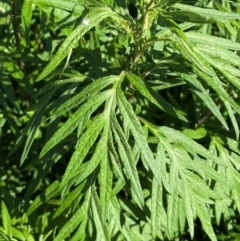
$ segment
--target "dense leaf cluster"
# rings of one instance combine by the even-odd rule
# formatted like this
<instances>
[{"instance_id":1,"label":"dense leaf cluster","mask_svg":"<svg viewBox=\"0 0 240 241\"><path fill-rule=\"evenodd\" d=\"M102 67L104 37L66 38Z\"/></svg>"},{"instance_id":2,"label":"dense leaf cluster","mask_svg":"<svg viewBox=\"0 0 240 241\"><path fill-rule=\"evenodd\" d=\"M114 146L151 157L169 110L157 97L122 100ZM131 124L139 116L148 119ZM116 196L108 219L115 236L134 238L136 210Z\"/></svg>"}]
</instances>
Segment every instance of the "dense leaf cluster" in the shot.
<instances>
[{"instance_id":1,"label":"dense leaf cluster","mask_svg":"<svg viewBox=\"0 0 240 241\"><path fill-rule=\"evenodd\" d=\"M240 87L240 1L135 0L80 0L76 1L54 0L21 0L21 4L5 0L0 2L0 57L1 61L0 76L0 89L1 183L1 218L0 235L3 240L102 240L212 240L238 240L240 201L239 193L240 173L239 125L240 119L239 91Z\"/></svg>"}]
</instances>

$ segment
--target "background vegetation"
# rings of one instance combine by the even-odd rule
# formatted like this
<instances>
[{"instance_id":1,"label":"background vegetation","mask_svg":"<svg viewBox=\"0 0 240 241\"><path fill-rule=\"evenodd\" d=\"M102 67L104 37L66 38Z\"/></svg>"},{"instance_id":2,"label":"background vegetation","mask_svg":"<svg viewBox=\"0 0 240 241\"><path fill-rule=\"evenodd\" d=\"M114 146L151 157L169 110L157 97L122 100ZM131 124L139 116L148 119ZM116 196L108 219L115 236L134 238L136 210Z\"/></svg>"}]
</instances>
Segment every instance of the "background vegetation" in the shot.
<instances>
[{"instance_id":1,"label":"background vegetation","mask_svg":"<svg viewBox=\"0 0 240 241\"><path fill-rule=\"evenodd\" d=\"M68 240L133 240L240 240L239 221L240 201L239 197L240 167L239 132L240 112L239 98L240 82L240 24L240 0L217 0L182 1L178 0L103 0L99 1L87 0L66 1L62 0L1 0L0 5L0 168L1 215L0 232L1 240L53 240L57 241Z\"/></svg>"}]
</instances>

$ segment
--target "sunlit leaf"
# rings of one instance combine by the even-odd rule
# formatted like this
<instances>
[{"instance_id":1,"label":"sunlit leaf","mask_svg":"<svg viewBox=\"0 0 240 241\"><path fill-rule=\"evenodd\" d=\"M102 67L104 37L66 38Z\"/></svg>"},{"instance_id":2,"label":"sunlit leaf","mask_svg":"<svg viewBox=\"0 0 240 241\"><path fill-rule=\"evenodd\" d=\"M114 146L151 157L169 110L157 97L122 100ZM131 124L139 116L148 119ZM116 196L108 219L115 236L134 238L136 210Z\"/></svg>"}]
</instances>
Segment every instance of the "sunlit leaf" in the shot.
<instances>
[{"instance_id":1,"label":"sunlit leaf","mask_svg":"<svg viewBox=\"0 0 240 241\"><path fill-rule=\"evenodd\" d=\"M90 99L78 109L72 117L68 120L66 124L61 127L52 137L46 144L43 148L40 154L40 157L44 156L45 152L46 153L54 146L74 131L81 121L81 118L84 118L84 115L89 112L91 113L97 108L98 108L101 103L106 100L106 98L110 95L112 91L110 89L109 91L103 92Z\"/></svg>"},{"instance_id":2,"label":"sunlit leaf","mask_svg":"<svg viewBox=\"0 0 240 241\"><path fill-rule=\"evenodd\" d=\"M36 81L40 81L56 68L61 62L69 53L70 49L74 47L78 40L82 38L82 36L92 28L95 26L104 19L110 16L115 14L110 7L105 7L99 8L101 7L93 9L86 17L85 15L85 19L88 19L88 24L81 24L75 29L71 32L71 33L66 39L61 46L58 51L51 60L47 67L44 70L38 77Z\"/></svg>"},{"instance_id":3,"label":"sunlit leaf","mask_svg":"<svg viewBox=\"0 0 240 241\"><path fill-rule=\"evenodd\" d=\"M130 73L126 75L128 79L135 88L145 97L154 104L169 114L173 116L182 120L187 121L187 120L183 115L167 102L165 101L161 95L156 93L150 86L148 86L147 82L145 82L139 77L133 74Z\"/></svg>"},{"instance_id":4,"label":"sunlit leaf","mask_svg":"<svg viewBox=\"0 0 240 241\"><path fill-rule=\"evenodd\" d=\"M82 221L83 223L85 218L86 220L87 216L87 212L86 212L90 203L91 197L91 193L89 189L87 193L86 193L84 201L80 208L73 214L69 221L69 222L66 223L55 238L56 241L59 241L63 240L71 234Z\"/></svg>"},{"instance_id":5,"label":"sunlit leaf","mask_svg":"<svg viewBox=\"0 0 240 241\"><path fill-rule=\"evenodd\" d=\"M125 98L122 92L120 91L119 90L118 101L120 109L120 110L124 117L124 121L127 121L128 124L136 142L141 152L141 155L144 157L153 173L155 177L159 184L160 186L161 182L158 173L158 172L155 168L155 161L153 157L152 153L149 147L145 136L144 135L141 125L130 105Z\"/></svg>"},{"instance_id":6,"label":"sunlit leaf","mask_svg":"<svg viewBox=\"0 0 240 241\"><path fill-rule=\"evenodd\" d=\"M1 208L2 216L2 220L4 231L6 234L7 235L11 238L12 236L12 221L7 207L5 203L3 202L5 201L1 201Z\"/></svg>"}]
</instances>

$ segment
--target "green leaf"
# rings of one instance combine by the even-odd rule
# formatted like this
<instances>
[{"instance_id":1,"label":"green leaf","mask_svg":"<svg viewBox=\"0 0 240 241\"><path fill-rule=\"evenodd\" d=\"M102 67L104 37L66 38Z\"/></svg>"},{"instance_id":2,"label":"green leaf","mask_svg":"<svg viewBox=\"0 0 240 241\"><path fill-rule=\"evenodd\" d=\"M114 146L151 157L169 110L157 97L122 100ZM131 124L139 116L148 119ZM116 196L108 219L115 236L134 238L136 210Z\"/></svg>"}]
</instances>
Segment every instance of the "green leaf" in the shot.
<instances>
[{"instance_id":1,"label":"green leaf","mask_svg":"<svg viewBox=\"0 0 240 241\"><path fill-rule=\"evenodd\" d=\"M210 76L211 76L215 73L213 71L206 61L195 51L194 50L192 46L187 43L185 39L186 38L184 35L184 39L181 35L175 35L172 42L177 50L181 53L184 58L194 67L202 71L206 74Z\"/></svg>"},{"instance_id":2,"label":"green leaf","mask_svg":"<svg viewBox=\"0 0 240 241\"><path fill-rule=\"evenodd\" d=\"M228 131L228 126L224 118L219 110L219 109L210 96L208 92L203 86L199 80L193 75L186 74L182 73L179 73L179 74L189 85L191 89L198 97L202 99L204 103L214 115L222 124Z\"/></svg>"},{"instance_id":3,"label":"green leaf","mask_svg":"<svg viewBox=\"0 0 240 241\"><path fill-rule=\"evenodd\" d=\"M137 201L138 205L143 206L144 202L142 191L138 174L137 170L134 164L134 160L131 151L131 149L123 132L120 126L115 118L112 118L112 127L115 139L116 142L119 150L119 155L123 164L126 169L126 174L130 180L137 198L136 203Z\"/></svg>"},{"instance_id":4,"label":"green leaf","mask_svg":"<svg viewBox=\"0 0 240 241\"><path fill-rule=\"evenodd\" d=\"M169 238L172 239L173 239L174 235L174 233L178 231L177 228L177 222L179 213L178 212L178 207L179 203L177 194L173 188L172 186L172 189L174 192L168 196L167 203L168 201L167 210L167 233Z\"/></svg>"},{"instance_id":5,"label":"green leaf","mask_svg":"<svg viewBox=\"0 0 240 241\"><path fill-rule=\"evenodd\" d=\"M163 127L159 127L159 132L165 136L165 137L169 137L173 138L173 139L186 147L188 151L192 152L193 153L198 153L204 157L209 159L221 165L224 165L222 161L220 161L218 157L213 155L205 148L201 145L194 141L193 140L182 133L181 132L171 128L162 126Z\"/></svg>"},{"instance_id":6,"label":"green leaf","mask_svg":"<svg viewBox=\"0 0 240 241\"><path fill-rule=\"evenodd\" d=\"M145 82L139 77L131 73L128 73L126 76L127 78L136 89L145 97L151 102L167 113L176 118L178 118L187 122L187 121L186 117L183 116L180 111L175 110L175 108L166 101L160 94L156 92L149 86L147 82Z\"/></svg>"},{"instance_id":7,"label":"green leaf","mask_svg":"<svg viewBox=\"0 0 240 241\"><path fill-rule=\"evenodd\" d=\"M178 174L177 161L174 159L176 158L173 152L169 150L168 151L169 156L170 154L171 163L169 177L171 193L168 195L167 202L167 224L168 224L167 228L168 234L171 240L174 236L174 234L177 229L178 210L178 196L177 192Z\"/></svg>"},{"instance_id":8,"label":"green leaf","mask_svg":"<svg viewBox=\"0 0 240 241\"><path fill-rule=\"evenodd\" d=\"M240 71L236 68L232 67L231 65L227 65L227 63L218 58L219 59L214 59L209 57L208 54L202 53L201 53L208 62L224 76L228 79L229 83L230 82L239 89L240 89L239 79L234 76L240 77Z\"/></svg>"},{"instance_id":9,"label":"green leaf","mask_svg":"<svg viewBox=\"0 0 240 241\"><path fill-rule=\"evenodd\" d=\"M44 156L48 151L52 149L52 147L59 143L62 140L72 133L80 123L81 121L88 112L92 113L93 112L102 104L102 102L106 100L112 92L112 90L107 90L91 98L85 103L81 106L79 108L72 116L50 139L45 145L42 150L40 154L40 158Z\"/></svg>"},{"instance_id":10,"label":"green leaf","mask_svg":"<svg viewBox=\"0 0 240 241\"><path fill-rule=\"evenodd\" d=\"M91 205L93 214L93 218L97 231L97 235L96 240L103 240L110 241L110 237L109 232L107 228L105 220L102 219L102 215L101 212L103 211L100 206L100 204L96 191L95 187L92 187L91 190L92 197L91 200Z\"/></svg>"},{"instance_id":11,"label":"green leaf","mask_svg":"<svg viewBox=\"0 0 240 241\"><path fill-rule=\"evenodd\" d=\"M152 181L151 200L151 225L152 237L154 241L157 237L160 229L160 223L162 212L162 186L158 185L158 184L155 178L154 177Z\"/></svg>"},{"instance_id":12,"label":"green leaf","mask_svg":"<svg viewBox=\"0 0 240 241\"><path fill-rule=\"evenodd\" d=\"M100 204L102 215L102 220L104 221L107 219L109 211L109 205L112 189L112 183L113 175L109 165L108 153L106 151L100 163L100 171L98 176L100 188ZM105 148L107 150L108 146L106 145L101 148ZM108 130L108 127L104 127L107 128ZM106 133L108 131L107 129Z\"/></svg>"},{"instance_id":13,"label":"green leaf","mask_svg":"<svg viewBox=\"0 0 240 241\"><path fill-rule=\"evenodd\" d=\"M58 0L38 0L39 5L40 4L43 4L57 9L57 8L65 10L71 12L71 14L81 15L84 9L84 5L85 0L80 0L77 2L66 1Z\"/></svg>"},{"instance_id":14,"label":"green leaf","mask_svg":"<svg viewBox=\"0 0 240 241\"><path fill-rule=\"evenodd\" d=\"M213 161L219 164L220 165L225 166L225 164L216 156L211 153L205 148L201 145L196 142L179 131L165 126L158 127L150 123L141 117L138 118L146 125L154 135L159 136L163 135L167 138L169 138L170 142L177 142L184 146L188 151L194 155L197 153L208 159Z\"/></svg>"},{"instance_id":15,"label":"green leaf","mask_svg":"<svg viewBox=\"0 0 240 241\"><path fill-rule=\"evenodd\" d=\"M74 176L79 169L86 155L88 154L89 150L95 142L102 130L106 121L105 117L101 114L93 121L87 129L86 131L80 139L75 151L71 158L64 175L62 182L62 186L66 185L69 180Z\"/></svg>"},{"instance_id":16,"label":"green leaf","mask_svg":"<svg viewBox=\"0 0 240 241\"><path fill-rule=\"evenodd\" d=\"M162 7L169 7L176 4L176 3L180 1L181 0L161 0L160 5Z\"/></svg>"},{"instance_id":17,"label":"green leaf","mask_svg":"<svg viewBox=\"0 0 240 241\"><path fill-rule=\"evenodd\" d=\"M86 212L85 217L85 219L83 216L83 219L78 229L75 233L73 237L69 240L72 241L85 241L86 239L86 228L88 220L88 217Z\"/></svg>"},{"instance_id":18,"label":"green leaf","mask_svg":"<svg viewBox=\"0 0 240 241\"><path fill-rule=\"evenodd\" d=\"M0 227L0 235L1 241L12 241L12 240L9 236L5 234L3 229L4 228Z\"/></svg>"},{"instance_id":19,"label":"green leaf","mask_svg":"<svg viewBox=\"0 0 240 241\"><path fill-rule=\"evenodd\" d=\"M102 75L102 59L100 51L100 47L98 38L96 32L91 32L90 35L90 47L92 51L91 52L91 59L90 59L92 66L92 70L95 76L97 77L101 77Z\"/></svg>"},{"instance_id":20,"label":"green leaf","mask_svg":"<svg viewBox=\"0 0 240 241\"><path fill-rule=\"evenodd\" d=\"M15 238L17 238L17 240L23 241L27 240L26 239L24 235L23 232L22 232L16 228L14 226L12 229L14 239Z\"/></svg>"},{"instance_id":21,"label":"green leaf","mask_svg":"<svg viewBox=\"0 0 240 241\"><path fill-rule=\"evenodd\" d=\"M112 198L111 201L111 213L113 216L114 221L116 224L118 228L123 235L126 240L129 241L135 241L134 237L133 236L132 231L128 225L127 223L122 224L122 218L121 209L119 204L117 200L117 198Z\"/></svg>"},{"instance_id":22,"label":"green leaf","mask_svg":"<svg viewBox=\"0 0 240 241\"><path fill-rule=\"evenodd\" d=\"M228 103L230 102L224 101L224 104L226 108L231 121L235 132L236 138L237 141L239 138L239 126L236 118L235 113L232 109L230 104Z\"/></svg>"},{"instance_id":23,"label":"green leaf","mask_svg":"<svg viewBox=\"0 0 240 241\"><path fill-rule=\"evenodd\" d=\"M240 112L240 105L239 105L229 96L227 92L223 87L223 85L216 74L212 76L211 77L207 75L198 69L194 68L197 74L210 86L217 92L219 96L231 104L232 107L238 112Z\"/></svg>"},{"instance_id":24,"label":"green leaf","mask_svg":"<svg viewBox=\"0 0 240 241\"><path fill-rule=\"evenodd\" d=\"M19 107L15 93L15 91L11 82L12 81L8 79L4 74L0 72L1 83L0 83L2 88L4 92L4 94L6 94L7 99L11 104L11 105L15 107L16 111L19 112Z\"/></svg>"},{"instance_id":25,"label":"green leaf","mask_svg":"<svg viewBox=\"0 0 240 241\"><path fill-rule=\"evenodd\" d=\"M87 76L78 74L80 75L72 76L74 77L64 79L56 80L46 83L44 87L38 91L37 96L39 96L52 89L56 88L60 88L64 86L69 84L70 83L81 83L88 80ZM32 108L32 107L33 106L29 107Z\"/></svg>"},{"instance_id":26,"label":"green leaf","mask_svg":"<svg viewBox=\"0 0 240 241\"><path fill-rule=\"evenodd\" d=\"M161 180L159 176L159 170L156 169L156 164L152 152L149 147L148 144L146 137L144 134L143 129L131 106L127 100L126 99L122 91L118 89L117 97L119 108L121 113L130 129L135 141L138 146L140 151L141 151L141 154L146 161L153 173L155 177L159 184L160 186L161 184Z\"/></svg>"},{"instance_id":27,"label":"green leaf","mask_svg":"<svg viewBox=\"0 0 240 241\"><path fill-rule=\"evenodd\" d=\"M205 137L207 133L207 130L204 128L199 128L194 130L192 129L185 129L183 132L184 134L192 139L201 139Z\"/></svg>"},{"instance_id":28,"label":"green leaf","mask_svg":"<svg viewBox=\"0 0 240 241\"><path fill-rule=\"evenodd\" d=\"M220 49L220 48L234 50L240 50L240 43L237 43L233 41L227 39L214 36L196 32L187 32L186 35L190 41L194 43L195 44L203 44L207 47L216 47ZM217 46L216 44L217 42Z\"/></svg>"},{"instance_id":29,"label":"green leaf","mask_svg":"<svg viewBox=\"0 0 240 241\"><path fill-rule=\"evenodd\" d=\"M196 199L194 201L194 206L195 204L196 211L200 219L203 226L204 231L205 231L211 240L212 241L217 241L217 239L212 226L209 214L209 212L203 203L200 201Z\"/></svg>"},{"instance_id":30,"label":"green leaf","mask_svg":"<svg viewBox=\"0 0 240 241\"><path fill-rule=\"evenodd\" d=\"M116 181L115 185L112 190L111 197L112 198L117 195L117 193L121 190L122 190L125 185L125 179L124 179L120 164L119 162L120 158L117 153L114 146L113 140L112 133L109 133L109 140L108 144L109 152L110 159L113 166L113 171L114 175L118 178L117 183Z\"/></svg>"},{"instance_id":31,"label":"green leaf","mask_svg":"<svg viewBox=\"0 0 240 241\"><path fill-rule=\"evenodd\" d=\"M70 182L71 186L75 181L75 185L77 185L87 178L97 167L102 159L106 157L106 153L107 149L105 148L107 144L107 141L108 137L106 132L103 132L102 136L99 142L98 142L92 157L89 161L84 163L81 165L80 165L78 169L72 169L70 173L64 174L64 176L63 180L61 184L61 187L64 187L65 185L69 185L68 183Z\"/></svg>"},{"instance_id":32,"label":"green leaf","mask_svg":"<svg viewBox=\"0 0 240 241\"><path fill-rule=\"evenodd\" d=\"M211 18L210 18L207 16L202 16L199 14L188 11L174 11L176 12L172 12L168 13L169 15L173 17L173 19L178 21L185 22L190 22L203 24L204 23L209 23L216 22Z\"/></svg>"},{"instance_id":33,"label":"green leaf","mask_svg":"<svg viewBox=\"0 0 240 241\"><path fill-rule=\"evenodd\" d=\"M211 18L219 21L223 21L227 19L240 19L240 14L238 13L231 12L227 12L219 11L215 9L202 8L191 5L186 5L178 3L173 6L182 10L198 14L204 16L205 16L209 19L211 19Z\"/></svg>"},{"instance_id":34,"label":"green leaf","mask_svg":"<svg viewBox=\"0 0 240 241\"><path fill-rule=\"evenodd\" d=\"M31 234L25 227L23 230L24 237L25 235L25 240L30 241L35 241L35 239Z\"/></svg>"},{"instance_id":35,"label":"green leaf","mask_svg":"<svg viewBox=\"0 0 240 241\"><path fill-rule=\"evenodd\" d=\"M160 165L160 169L159 167L160 172L159 173L161 177L163 185L167 191L167 192L171 193L170 183L169 177L169 173L167 171L168 167L168 159L165 154L165 150L166 151L163 144L165 144L161 141L160 141L157 148L157 153L156 157L157 165Z\"/></svg>"},{"instance_id":36,"label":"green leaf","mask_svg":"<svg viewBox=\"0 0 240 241\"><path fill-rule=\"evenodd\" d=\"M6 205L4 201L2 199L1 203L2 219L3 226L4 230L4 233L10 237L8 238L12 238L12 221Z\"/></svg>"},{"instance_id":37,"label":"green leaf","mask_svg":"<svg viewBox=\"0 0 240 241\"><path fill-rule=\"evenodd\" d=\"M111 84L118 79L118 76L110 75L96 80L81 91L80 92L75 94L64 102L62 102L58 103L57 100L54 102L50 109L54 109L54 115L59 116L63 115L65 112L70 110L78 106L88 99L90 97L96 96L98 92L103 89L107 86Z\"/></svg>"},{"instance_id":38,"label":"green leaf","mask_svg":"<svg viewBox=\"0 0 240 241\"><path fill-rule=\"evenodd\" d=\"M43 193L36 197L32 203L31 204L27 211L27 215L29 215L41 205L49 200L56 195L59 194L59 185L60 185L59 181L54 181L51 185L47 187Z\"/></svg>"},{"instance_id":39,"label":"green leaf","mask_svg":"<svg viewBox=\"0 0 240 241\"><path fill-rule=\"evenodd\" d=\"M224 63L230 66L231 65L238 66L240 63L240 57L236 55L233 51L219 47L215 45L216 46L209 46L203 44L199 44L195 47L198 49L202 52L207 54L207 55L213 59L216 58L220 60L226 62ZM227 59L227 63L226 61Z\"/></svg>"},{"instance_id":40,"label":"green leaf","mask_svg":"<svg viewBox=\"0 0 240 241\"><path fill-rule=\"evenodd\" d=\"M88 217L87 212L89 208L90 204L91 197L91 193L90 189L86 192L85 196L84 201L80 207L71 217L60 230L58 234L54 239L56 241L61 241L63 240L71 234L77 227L81 222L85 222L85 219L86 221Z\"/></svg>"},{"instance_id":41,"label":"green leaf","mask_svg":"<svg viewBox=\"0 0 240 241\"><path fill-rule=\"evenodd\" d=\"M29 45L30 35L30 28L32 20L33 2L32 0L24 0L22 8L21 20L24 34L26 38L26 42L25 45Z\"/></svg>"},{"instance_id":42,"label":"green leaf","mask_svg":"<svg viewBox=\"0 0 240 241\"><path fill-rule=\"evenodd\" d=\"M79 203L82 197L85 193L82 192L86 183L83 183L77 187L71 192L68 195L63 201L60 206L56 211L53 217L54 218L55 218L60 215L60 214L64 212L64 210L65 210L70 207L73 202L78 198L78 201Z\"/></svg>"},{"instance_id":43,"label":"green leaf","mask_svg":"<svg viewBox=\"0 0 240 241\"><path fill-rule=\"evenodd\" d=\"M190 188L187 183L188 182L184 180L183 182L184 186L183 185L184 193L183 197L184 203L185 211L188 223L189 230L191 238L192 240L194 236L194 216L192 208L192 194Z\"/></svg>"},{"instance_id":44,"label":"green leaf","mask_svg":"<svg viewBox=\"0 0 240 241\"><path fill-rule=\"evenodd\" d=\"M107 7L99 7L91 10L84 18L89 20L87 25L81 24L75 29L70 33L57 52L53 57L50 62L38 77L37 77L36 81L40 81L56 68L61 62L69 53L70 49L74 47L78 40L82 38L85 33L95 26L104 19L111 16L115 14L111 8Z\"/></svg>"},{"instance_id":45,"label":"green leaf","mask_svg":"<svg viewBox=\"0 0 240 241\"><path fill-rule=\"evenodd\" d=\"M20 165L22 165L27 157L28 154L31 146L33 142L37 131L41 122L43 114L48 103L53 94L53 91L50 91L45 97L42 103L41 107L39 107L38 111L35 113L31 120L24 128L21 134L19 134L18 138L10 152L9 155L12 155L21 144L24 139L23 139L27 133L28 135L27 139L25 143L25 144L20 161Z\"/></svg>"}]
</instances>

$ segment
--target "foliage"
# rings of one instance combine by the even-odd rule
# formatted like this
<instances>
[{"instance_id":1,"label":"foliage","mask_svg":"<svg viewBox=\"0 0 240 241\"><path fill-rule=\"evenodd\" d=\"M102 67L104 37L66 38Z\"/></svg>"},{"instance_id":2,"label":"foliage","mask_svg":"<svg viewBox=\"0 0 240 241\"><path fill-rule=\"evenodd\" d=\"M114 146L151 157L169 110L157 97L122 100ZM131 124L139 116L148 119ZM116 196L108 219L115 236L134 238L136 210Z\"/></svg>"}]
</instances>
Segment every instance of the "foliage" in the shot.
<instances>
[{"instance_id":1,"label":"foliage","mask_svg":"<svg viewBox=\"0 0 240 241\"><path fill-rule=\"evenodd\" d=\"M0 3L1 18L0 24L1 77L0 81L1 189L1 220L0 235L3 240L117 240L226 240L238 240L240 201L239 197L240 167L239 133L240 111L239 99L240 81L240 27L240 0L229 1L140 0L65 1L61 0L24 0L19 4L5 0Z\"/></svg>"}]
</instances>

